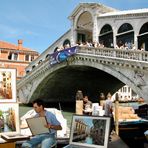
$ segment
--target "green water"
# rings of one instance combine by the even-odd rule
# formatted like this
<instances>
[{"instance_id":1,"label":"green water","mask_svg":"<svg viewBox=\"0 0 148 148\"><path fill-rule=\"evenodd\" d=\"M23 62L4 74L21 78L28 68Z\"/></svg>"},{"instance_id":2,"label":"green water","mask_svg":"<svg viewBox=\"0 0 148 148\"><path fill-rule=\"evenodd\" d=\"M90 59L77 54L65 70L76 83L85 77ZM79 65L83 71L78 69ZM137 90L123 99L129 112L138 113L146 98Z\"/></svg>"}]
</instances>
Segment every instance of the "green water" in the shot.
<instances>
[{"instance_id":1,"label":"green water","mask_svg":"<svg viewBox=\"0 0 148 148\"><path fill-rule=\"evenodd\" d=\"M62 111L63 116L66 120L67 118L67 124L69 128L71 124L71 122L72 116L74 112L72 111ZM20 105L19 108L19 117L21 117L27 112L32 109L34 109L32 107Z\"/></svg>"}]
</instances>

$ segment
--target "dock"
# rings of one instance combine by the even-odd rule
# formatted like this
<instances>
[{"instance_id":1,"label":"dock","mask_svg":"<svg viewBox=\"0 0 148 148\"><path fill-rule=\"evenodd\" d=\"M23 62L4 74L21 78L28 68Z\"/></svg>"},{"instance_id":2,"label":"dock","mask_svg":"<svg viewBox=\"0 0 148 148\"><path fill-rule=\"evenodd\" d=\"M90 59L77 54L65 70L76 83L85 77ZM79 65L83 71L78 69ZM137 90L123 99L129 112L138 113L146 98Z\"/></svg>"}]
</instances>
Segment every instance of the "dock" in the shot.
<instances>
[{"instance_id":1,"label":"dock","mask_svg":"<svg viewBox=\"0 0 148 148\"><path fill-rule=\"evenodd\" d=\"M126 145L122 139L118 136L115 134L114 133L111 137L111 140L108 145L108 148L129 148L128 145Z\"/></svg>"},{"instance_id":2,"label":"dock","mask_svg":"<svg viewBox=\"0 0 148 148\"><path fill-rule=\"evenodd\" d=\"M111 141L109 141L108 146L108 148L129 148L127 144L126 146L126 142L125 144L124 142L120 137L115 134L111 135ZM69 144L69 139L67 138L65 139L58 139L58 143L57 148L61 148Z\"/></svg>"}]
</instances>

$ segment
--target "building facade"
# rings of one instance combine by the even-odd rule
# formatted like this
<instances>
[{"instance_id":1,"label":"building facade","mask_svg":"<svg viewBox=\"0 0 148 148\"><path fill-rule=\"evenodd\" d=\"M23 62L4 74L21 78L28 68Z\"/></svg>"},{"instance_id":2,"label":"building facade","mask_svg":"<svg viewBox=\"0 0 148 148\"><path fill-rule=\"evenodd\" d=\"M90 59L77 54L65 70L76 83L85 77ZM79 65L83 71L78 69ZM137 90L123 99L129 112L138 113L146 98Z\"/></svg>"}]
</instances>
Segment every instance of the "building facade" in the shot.
<instances>
[{"instance_id":1,"label":"building facade","mask_svg":"<svg viewBox=\"0 0 148 148\"><path fill-rule=\"evenodd\" d=\"M115 100L116 96L116 93L118 93L119 101L129 101L133 100L133 101L138 99L140 97L127 85L124 86L118 90L114 95L113 93L112 100Z\"/></svg>"},{"instance_id":2,"label":"building facade","mask_svg":"<svg viewBox=\"0 0 148 148\"><path fill-rule=\"evenodd\" d=\"M28 48L23 47L23 42L22 40L18 40L18 45L15 45L7 42L1 41L0 42L0 67L3 68L16 68L17 72L17 80L21 79L25 74L25 71L26 65L27 67L29 63L36 59L39 55L39 53L35 51Z\"/></svg>"}]
</instances>

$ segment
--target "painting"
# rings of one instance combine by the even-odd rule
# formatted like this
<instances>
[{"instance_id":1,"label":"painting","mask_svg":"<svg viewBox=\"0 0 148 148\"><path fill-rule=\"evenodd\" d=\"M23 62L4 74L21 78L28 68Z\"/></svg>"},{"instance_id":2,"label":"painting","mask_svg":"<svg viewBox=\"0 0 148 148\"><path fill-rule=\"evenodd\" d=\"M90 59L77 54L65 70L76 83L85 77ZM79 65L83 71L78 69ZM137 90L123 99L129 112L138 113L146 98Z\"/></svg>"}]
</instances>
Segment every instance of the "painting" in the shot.
<instances>
[{"instance_id":1,"label":"painting","mask_svg":"<svg viewBox=\"0 0 148 148\"><path fill-rule=\"evenodd\" d=\"M18 133L20 132L19 119L19 104L17 103L0 103L0 135L6 133Z\"/></svg>"},{"instance_id":2,"label":"painting","mask_svg":"<svg viewBox=\"0 0 148 148\"><path fill-rule=\"evenodd\" d=\"M99 148L107 148L108 146L109 135L110 127L110 117L94 116L75 115L74 115L73 117L70 138L70 142L71 144L79 147L84 146L84 147Z\"/></svg>"},{"instance_id":3,"label":"painting","mask_svg":"<svg viewBox=\"0 0 148 148\"><path fill-rule=\"evenodd\" d=\"M12 69L0 68L0 102L16 102L16 69Z\"/></svg>"}]
</instances>

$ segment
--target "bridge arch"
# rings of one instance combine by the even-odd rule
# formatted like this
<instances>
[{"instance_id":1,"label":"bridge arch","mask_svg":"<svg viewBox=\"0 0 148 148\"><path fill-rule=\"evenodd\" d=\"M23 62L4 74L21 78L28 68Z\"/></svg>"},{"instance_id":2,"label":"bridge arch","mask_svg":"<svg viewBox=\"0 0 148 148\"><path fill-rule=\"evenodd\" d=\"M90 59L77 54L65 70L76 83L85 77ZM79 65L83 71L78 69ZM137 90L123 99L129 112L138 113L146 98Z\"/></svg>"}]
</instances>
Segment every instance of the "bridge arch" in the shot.
<instances>
[{"instance_id":1,"label":"bridge arch","mask_svg":"<svg viewBox=\"0 0 148 148\"><path fill-rule=\"evenodd\" d=\"M122 71L126 71L122 68L121 69L107 64L105 63L107 62L99 61L99 59L94 60L94 59L91 60L85 56L84 58L82 57L76 57L76 61L75 59L74 64L79 65L83 65L83 64L94 68L102 71L112 76L116 79L117 78L119 83L120 80L120 84L119 87L117 87L116 91L122 86L125 84L126 84L134 90L137 94L141 95L141 91L140 88L135 85L134 81L132 81L130 77L126 75L127 74ZM131 69L131 73L133 73L132 71ZM111 63L113 62L108 62ZM121 80L122 77L122 82Z\"/></svg>"},{"instance_id":2,"label":"bridge arch","mask_svg":"<svg viewBox=\"0 0 148 148\"><path fill-rule=\"evenodd\" d=\"M70 60L72 61L62 63L50 69L46 72L44 73L44 77L39 77L37 81L35 82L34 89L31 90L28 97L30 102L31 101L39 97L45 98L45 100L51 102L49 101L55 102L53 101L68 102L74 102L75 100L75 94L77 90L81 89L84 93L88 95L94 100L91 101L98 101L98 97L100 92L104 92L106 95L109 91L113 94L115 92L125 84L126 84L132 88L135 92L140 92L140 91L129 78L117 68L110 66L104 64L106 63L100 62L99 63L99 59L90 59L89 57L77 56ZM121 78L122 76L122 80L121 82ZM108 85L107 87L105 86ZM65 86L64 88L62 87Z\"/></svg>"},{"instance_id":3,"label":"bridge arch","mask_svg":"<svg viewBox=\"0 0 148 148\"><path fill-rule=\"evenodd\" d=\"M87 94L91 98L93 102L98 101L99 94L103 91L106 95L108 91L109 92L113 93L119 89L120 87L124 85L123 83L118 80L114 77L108 73L106 73L103 71L99 69L95 68L91 66L85 66L77 64L78 65L73 64L75 65L69 65L67 68L66 64L64 67L58 69L51 74L43 78L38 80L38 83L36 83L36 88L30 92L31 95L29 96L30 100L28 101L31 101L39 97L44 98L45 98L45 100L50 102L50 101L54 102L58 101L63 102L74 102L75 100L75 94L78 89L82 90L84 94ZM99 75L100 76L104 76L105 74L108 79L108 84L105 81L105 77L101 77L102 81L101 83ZM113 78L114 78L115 82L113 83L117 85L114 89L109 87L113 85L114 84L111 84L113 80ZM102 84L106 83L106 84L110 86L107 87ZM69 77L64 77L66 72ZM52 80L54 80L54 85L52 81ZM96 74L98 74L98 75L97 77ZM64 88L62 87L65 86Z\"/></svg>"}]
</instances>

